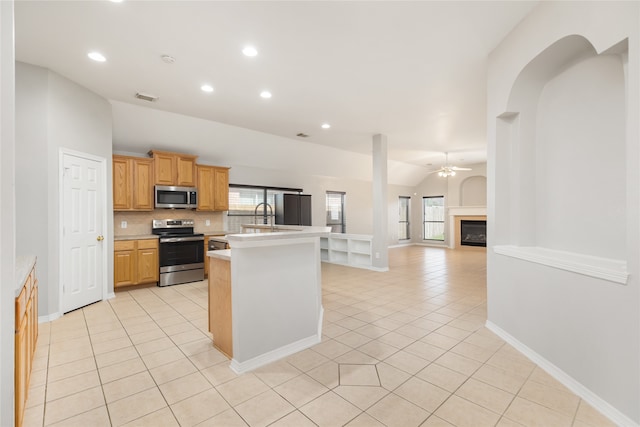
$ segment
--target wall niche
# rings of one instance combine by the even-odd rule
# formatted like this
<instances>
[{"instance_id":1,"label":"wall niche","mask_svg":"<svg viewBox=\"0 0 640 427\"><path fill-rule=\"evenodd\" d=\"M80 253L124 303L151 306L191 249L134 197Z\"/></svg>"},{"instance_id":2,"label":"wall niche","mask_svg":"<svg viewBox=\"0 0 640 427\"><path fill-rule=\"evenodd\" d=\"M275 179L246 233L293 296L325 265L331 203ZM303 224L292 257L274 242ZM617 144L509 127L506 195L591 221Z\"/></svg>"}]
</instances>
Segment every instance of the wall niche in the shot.
<instances>
[{"instance_id":1,"label":"wall niche","mask_svg":"<svg viewBox=\"0 0 640 427\"><path fill-rule=\"evenodd\" d=\"M510 198L496 209L496 240L498 252L541 261L561 257L559 267L575 271L595 265L616 277L614 281L626 282L626 234L627 222L626 195L627 181L626 158L626 83L627 40L599 54L586 39L578 35L562 38L542 52L523 69L512 87L507 111L497 119L496 185Z\"/></svg>"}]
</instances>

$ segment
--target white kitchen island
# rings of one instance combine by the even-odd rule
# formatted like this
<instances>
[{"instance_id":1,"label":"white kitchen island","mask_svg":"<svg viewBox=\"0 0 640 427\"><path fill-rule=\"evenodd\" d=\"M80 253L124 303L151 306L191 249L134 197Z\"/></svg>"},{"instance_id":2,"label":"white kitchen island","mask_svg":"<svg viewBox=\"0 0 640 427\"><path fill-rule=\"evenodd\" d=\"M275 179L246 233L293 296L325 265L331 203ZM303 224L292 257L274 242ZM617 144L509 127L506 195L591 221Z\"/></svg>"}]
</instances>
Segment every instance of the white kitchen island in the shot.
<instances>
[{"instance_id":1,"label":"white kitchen island","mask_svg":"<svg viewBox=\"0 0 640 427\"><path fill-rule=\"evenodd\" d=\"M317 344L321 339L323 309L322 305L321 280L320 238L329 234L329 227L301 227L300 231L290 231L228 235L227 240L232 249L207 252L209 265L209 315L214 344L231 358L230 368L238 373L246 372Z\"/></svg>"}]
</instances>

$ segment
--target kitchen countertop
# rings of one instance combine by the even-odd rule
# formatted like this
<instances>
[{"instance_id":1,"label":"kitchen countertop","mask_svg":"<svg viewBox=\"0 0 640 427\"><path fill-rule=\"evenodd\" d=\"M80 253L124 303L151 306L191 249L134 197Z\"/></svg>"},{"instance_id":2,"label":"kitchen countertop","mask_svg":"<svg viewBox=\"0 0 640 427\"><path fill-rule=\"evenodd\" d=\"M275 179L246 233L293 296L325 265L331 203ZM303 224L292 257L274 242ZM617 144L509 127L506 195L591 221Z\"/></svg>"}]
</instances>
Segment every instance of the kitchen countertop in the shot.
<instances>
[{"instance_id":1,"label":"kitchen countertop","mask_svg":"<svg viewBox=\"0 0 640 427\"><path fill-rule=\"evenodd\" d=\"M226 249L224 250L219 250L207 251L206 255L209 257L213 258L217 258L223 260L230 261L231 257L231 249Z\"/></svg>"},{"instance_id":2,"label":"kitchen countertop","mask_svg":"<svg viewBox=\"0 0 640 427\"><path fill-rule=\"evenodd\" d=\"M201 232L206 236L224 236L230 233L227 231L207 231L205 232ZM197 229L195 232L198 233Z\"/></svg>"},{"instance_id":3,"label":"kitchen countertop","mask_svg":"<svg viewBox=\"0 0 640 427\"><path fill-rule=\"evenodd\" d=\"M137 240L152 239L157 239L160 237L157 235L149 234L151 235L130 235L118 236L114 236L114 241Z\"/></svg>"},{"instance_id":4,"label":"kitchen countertop","mask_svg":"<svg viewBox=\"0 0 640 427\"><path fill-rule=\"evenodd\" d=\"M31 255L29 256L17 256L15 262L15 276L16 282L15 295L16 299L19 295L23 287L25 281L34 266L36 262L36 256Z\"/></svg>"}]
</instances>

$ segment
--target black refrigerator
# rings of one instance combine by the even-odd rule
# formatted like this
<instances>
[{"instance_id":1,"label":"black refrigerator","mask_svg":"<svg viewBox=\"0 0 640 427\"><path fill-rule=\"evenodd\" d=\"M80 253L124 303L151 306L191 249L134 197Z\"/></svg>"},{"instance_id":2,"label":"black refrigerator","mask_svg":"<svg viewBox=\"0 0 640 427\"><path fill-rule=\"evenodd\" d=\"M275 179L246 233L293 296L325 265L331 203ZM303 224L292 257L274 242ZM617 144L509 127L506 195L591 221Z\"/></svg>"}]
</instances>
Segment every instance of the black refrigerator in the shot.
<instances>
[{"instance_id":1,"label":"black refrigerator","mask_svg":"<svg viewBox=\"0 0 640 427\"><path fill-rule=\"evenodd\" d=\"M275 224L282 225L294 225L311 226L311 195L299 194L285 194L275 194Z\"/></svg>"}]
</instances>

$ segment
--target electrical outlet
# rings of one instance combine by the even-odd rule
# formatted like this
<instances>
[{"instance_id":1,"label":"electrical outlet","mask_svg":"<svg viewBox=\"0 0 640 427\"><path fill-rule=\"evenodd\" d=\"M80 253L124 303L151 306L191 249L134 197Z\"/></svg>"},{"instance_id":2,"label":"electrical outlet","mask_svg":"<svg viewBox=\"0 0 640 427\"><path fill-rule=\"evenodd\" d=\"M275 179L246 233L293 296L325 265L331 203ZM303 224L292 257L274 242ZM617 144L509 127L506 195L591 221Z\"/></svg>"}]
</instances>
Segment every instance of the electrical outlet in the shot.
<instances>
[{"instance_id":1,"label":"electrical outlet","mask_svg":"<svg viewBox=\"0 0 640 427\"><path fill-rule=\"evenodd\" d=\"M375 253L375 258L378 259L380 258L380 253L378 252Z\"/></svg>"},{"instance_id":2,"label":"electrical outlet","mask_svg":"<svg viewBox=\"0 0 640 427\"><path fill-rule=\"evenodd\" d=\"M206 226L210 226L210 221L208 218L206 221L205 219L205 224Z\"/></svg>"},{"instance_id":3,"label":"electrical outlet","mask_svg":"<svg viewBox=\"0 0 640 427\"><path fill-rule=\"evenodd\" d=\"M127 221L121 221L121 227L122 229L126 229L127 227Z\"/></svg>"}]
</instances>

